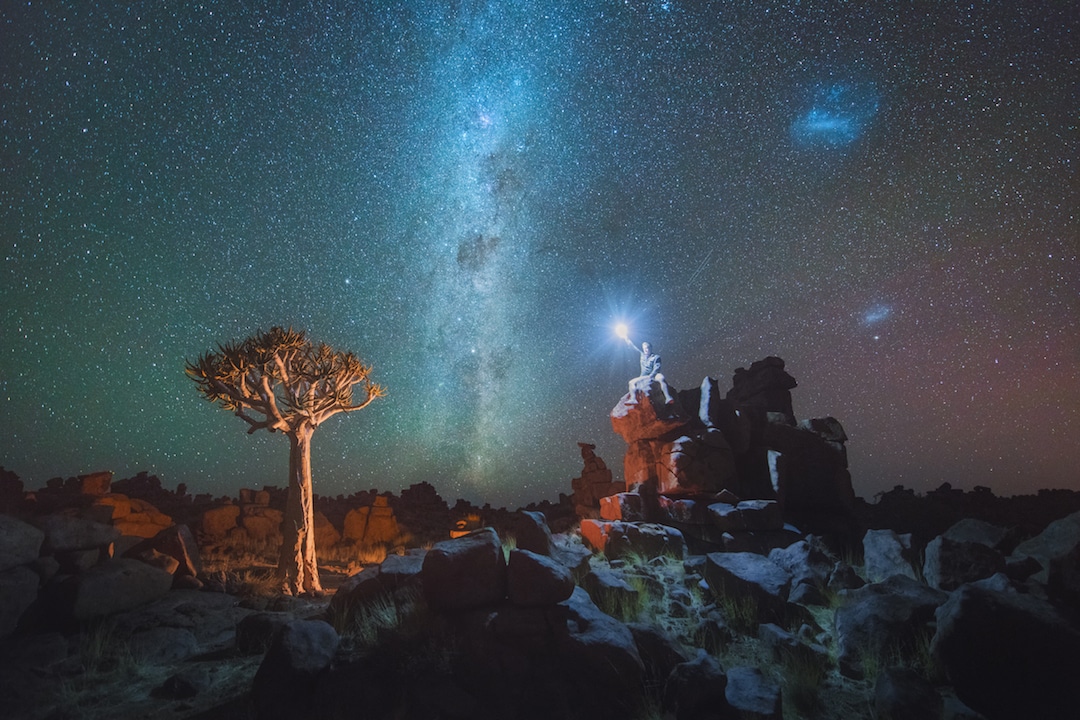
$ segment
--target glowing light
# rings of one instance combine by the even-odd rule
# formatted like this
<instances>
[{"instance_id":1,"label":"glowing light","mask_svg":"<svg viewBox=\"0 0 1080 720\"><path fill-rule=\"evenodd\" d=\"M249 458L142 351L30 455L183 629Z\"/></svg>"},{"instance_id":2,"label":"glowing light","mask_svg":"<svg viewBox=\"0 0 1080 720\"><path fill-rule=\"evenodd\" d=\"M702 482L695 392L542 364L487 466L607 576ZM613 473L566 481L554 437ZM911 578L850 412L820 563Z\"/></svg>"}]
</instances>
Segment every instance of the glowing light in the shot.
<instances>
[{"instance_id":1,"label":"glowing light","mask_svg":"<svg viewBox=\"0 0 1080 720\"><path fill-rule=\"evenodd\" d=\"M628 339L629 330L628 326L624 323L619 322L615 326L614 331L618 337L624 340Z\"/></svg>"}]
</instances>

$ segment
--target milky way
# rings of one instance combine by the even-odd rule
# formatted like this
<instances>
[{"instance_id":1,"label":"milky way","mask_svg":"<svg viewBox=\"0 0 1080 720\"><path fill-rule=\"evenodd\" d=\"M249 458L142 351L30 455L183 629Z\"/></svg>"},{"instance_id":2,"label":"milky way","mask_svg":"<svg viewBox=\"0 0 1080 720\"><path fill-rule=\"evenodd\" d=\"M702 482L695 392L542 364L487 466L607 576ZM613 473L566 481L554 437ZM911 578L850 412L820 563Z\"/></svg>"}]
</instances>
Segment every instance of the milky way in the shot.
<instances>
[{"instance_id":1,"label":"milky way","mask_svg":"<svg viewBox=\"0 0 1080 720\"><path fill-rule=\"evenodd\" d=\"M234 493L237 488L284 483L288 443L273 435L246 436L241 422L204 402L183 372L184 360L259 328L288 324L366 359L390 394L360 414L332 419L313 439L316 492L334 494L431 481L443 495L502 505L555 497L581 469L576 441L590 441L618 475L623 447L607 419L638 362L611 330L622 319L660 351L669 382L685 389L712 375L728 386L733 370L768 355L780 355L799 384L793 399L798 417L834 415L845 425L856 492L867 497L892 487L987 486L1006 494L1080 485L1075 438L1080 431L1080 278L1076 169L1080 101L1075 12L1065 3L939 3L860 10L830 2L533 2L272 3L252 2L90 7L86 3L5 5L0 11L0 235L3 245L0 330L0 463L34 487L53 477L109 468L122 476L146 470L199 492Z\"/></svg>"}]
</instances>

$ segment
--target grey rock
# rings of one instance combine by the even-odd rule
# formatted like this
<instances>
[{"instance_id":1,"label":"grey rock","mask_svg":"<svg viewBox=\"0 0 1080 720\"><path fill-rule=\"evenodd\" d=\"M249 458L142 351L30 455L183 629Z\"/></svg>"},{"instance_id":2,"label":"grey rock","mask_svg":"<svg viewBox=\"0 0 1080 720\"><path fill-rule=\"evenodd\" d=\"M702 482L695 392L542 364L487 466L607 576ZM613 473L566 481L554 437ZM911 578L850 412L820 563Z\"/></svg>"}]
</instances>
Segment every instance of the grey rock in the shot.
<instances>
[{"instance_id":1,"label":"grey rock","mask_svg":"<svg viewBox=\"0 0 1080 720\"><path fill-rule=\"evenodd\" d=\"M438 543L424 556L421 574L425 596L432 607L440 609L463 610L499 603L506 596L506 563L499 537L492 528L484 528L462 537Z\"/></svg>"},{"instance_id":2,"label":"grey rock","mask_svg":"<svg viewBox=\"0 0 1080 720\"><path fill-rule=\"evenodd\" d=\"M21 618L37 598L39 587L39 576L29 568L22 566L15 566L0 572L0 638L5 638L15 631Z\"/></svg>"},{"instance_id":3,"label":"grey rock","mask_svg":"<svg viewBox=\"0 0 1080 720\"><path fill-rule=\"evenodd\" d=\"M275 635L268 651L257 671L252 686L251 696L260 720L293 720L298 717L307 717L312 704L315 686L318 679L329 667L337 650L340 640L333 628L326 622L314 620L297 620L284 625Z\"/></svg>"},{"instance_id":4,"label":"grey rock","mask_svg":"<svg viewBox=\"0 0 1080 720\"><path fill-rule=\"evenodd\" d=\"M676 720L698 720L702 718L730 716L730 707L727 700L726 693L728 678L721 665L703 650L699 650L696 657L675 667L666 681L664 691L664 705L674 716Z\"/></svg>"},{"instance_id":5,"label":"grey rock","mask_svg":"<svg viewBox=\"0 0 1080 720\"><path fill-rule=\"evenodd\" d=\"M1005 529L984 521L973 518L964 518L956 523L943 533L943 537L954 542L966 542L977 543L996 550L1001 550L1001 545L1009 537L1009 531Z\"/></svg>"},{"instance_id":6,"label":"grey rock","mask_svg":"<svg viewBox=\"0 0 1080 720\"><path fill-rule=\"evenodd\" d=\"M343 617L365 603L387 592L387 588L381 581L381 566L373 566L364 569L346 579L331 599L328 611L331 615Z\"/></svg>"},{"instance_id":7,"label":"grey rock","mask_svg":"<svg viewBox=\"0 0 1080 720\"><path fill-rule=\"evenodd\" d=\"M153 550L176 560L177 564L174 574L180 576L191 576L196 577L202 573L202 565L197 542L193 534L187 525L180 524L165 528L152 538L140 542L125 553L125 557L139 557L148 551Z\"/></svg>"},{"instance_id":8,"label":"grey rock","mask_svg":"<svg viewBox=\"0 0 1080 720\"><path fill-rule=\"evenodd\" d=\"M1005 558L990 546L977 542L955 541L943 536L939 536L930 541L926 547L923 574L926 581L931 587L949 591L953 590L965 583L983 579L1005 571L1006 566Z\"/></svg>"},{"instance_id":9,"label":"grey rock","mask_svg":"<svg viewBox=\"0 0 1080 720\"><path fill-rule=\"evenodd\" d=\"M734 667L727 670L727 683L725 695L728 704L738 713L737 717L741 720L782 720L781 687L764 676L760 669L752 667Z\"/></svg>"},{"instance_id":10,"label":"grey rock","mask_svg":"<svg viewBox=\"0 0 1080 720\"><path fill-rule=\"evenodd\" d=\"M736 553L711 553L707 555L707 562L704 568L704 577L714 594L752 598L757 605L760 619L767 621L781 618L786 614L787 597L791 582L791 574L766 557L753 553L740 552Z\"/></svg>"},{"instance_id":11,"label":"grey rock","mask_svg":"<svg viewBox=\"0 0 1080 720\"><path fill-rule=\"evenodd\" d=\"M1050 604L1029 595L988 590L970 584L959 587L936 612L937 630L932 647L960 699L990 720L1025 717L1051 719L1075 718L1080 702L1080 632L1060 615Z\"/></svg>"},{"instance_id":12,"label":"grey rock","mask_svg":"<svg viewBox=\"0 0 1080 720\"><path fill-rule=\"evenodd\" d=\"M379 580L386 589L391 591L410 587L418 587L422 581L421 574L426 553L422 552L417 554L389 555L379 566Z\"/></svg>"},{"instance_id":13,"label":"grey rock","mask_svg":"<svg viewBox=\"0 0 1080 720\"><path fill-rule=\"evenodd\" d=\"M276 633L283 627L294 619L289 613L277 612L257 612L242 618L236 626L235 643L237 650L244 655L253 655L265 653L268 649Z\"/></svg>"},{"instance_id":14,"label":"grey rock","mask_svg":"<svg viewBox=\"0 0 1080 720\"><path fill-rule=\"evenodd\" d=\"M611 526L607 543L604 549L605 556L610 559L616 559L635 554L650 558L667 555L681 559L686 556L686 545L683 535L678 529L656 523L635 523L613 522Z\"/></svg>"},{"instance_id":15,"label":"grey rock","mask_svg":"<svg viewBox=\"0 0 1080 720\"><path fill-rule=\"evenodd\" d=\"M582 579L581 586L588 594L594 603L601 607L634 606L638 601L640 592L630 584L622 573L602 567L597 567L592 570Z\"/></svg>"},{"instance_id":16,"label":"grey rock","mask_svg":"<svg viewBox=\"0 0 1080 720\"><path fill-rule=\"evenodd\" d=\"M894 575L902 575L916 580L916 573L910 561L912 551L910 534L899 535L894 531L887 529L875 530L871 529L866 532L863 539L865 570L867 578L870 582L880 582Z\"/></svg>"},{"instance_id":17,"label":"grey rock","mask_svg":"<svg viewBox=\"0 0 1080 720\"><path fill-rule=\"evenodd\" d=\"M112 526L77 516L62 514L49 514L35 519L35 525L45 533L44 547L47 552L59 552L73 550L83 550L104 547L120 538L121 532Z\"/></svg>"},{"instance_id":18,"label":"grey rock","mask_svg":"<svg viewBox=\"0 0 1080 720\"><path fill-rule=\"evenodd\" d=\"M516 547L525 550L542 555L551 555L554 547L553 538L543 513L534 511L519 511L512 516L510 530L516 541Z\"/></svg>"},{"instance_id":19,"label":"grey rock","mask_svg":"<svg viewBox=\"0 0 1080 720\"><path fill-rule=\"evenodd\" d=\"M0 573L17 566L31 563L37 559L45 537L44 532L39 529L12 516L0 514Z\"/></svg>"},{"instance_id":20,"label":"grey rock","mask_svg":"<svg viewBox=\"0 0 1080 720\"><path fill-rule=\"evenodd\" d=\"M768 553L768 558L792 575L792 586L804 583L810 583L818 587L824 587L828 581L835 564L835 559L828 554L825 549L815 543L808 540L801 540L783 548L776 548Z\"/></svg>"},{"instance_id":21,"label":"grey rock","mask_svg":"<svg viewBox=\"0 0 1080 720\"><path fill-rule=\"evenodd\" d=\"M68 578L65 582L65 587L61 592L69 599L71 616L75 619L82 620L110 615L135 608L164 596L172 586L172 575L137 560L120 558L112 560L95 566L82 575Z\"/></svg>"},{"instance_id":22,"label":"grey rock","mask_svg":"<svg viewBox=\"0 0 1080 720\"><path fill-rule=\"evenodd\" d=\"M127 641L128 649L136 661L152 665L166 665L186 660L198 654L200 649L194 634L188 629L172 627L156 627L133 634Z\"/></svg>"},{"instance_id":23,"label":"grey rock","mask_svg":"<svg viewBox=\"0 0 1080 720\"><path fill-rule=\"evenodd\" d=\"M943 700L932 685L916 672L908 668L890 667L879 673L875 687L875 708L877 720L942 720Z\"/></svg>"},{"instance_id":24,"label":"grey rock","mask_svg":"<svg viewBox=\"0 0 1080 720\"><path fill-rule=\"evenodd\" d=\"M838 593L843 590L851 590L863 587L866 583L858 574L854 567L846 563L838 561L829 576L827 584L828 591Z\"/></svg>"},{"instance_id":25,"label":"grey rock","mask_svg":"<svg viewBox=\"0 0 1080 720\"><path fill-rule=\"evenodd\" d=\"M644 666L632 634L627 626L604 613L597 607L582 588L575 588L570 598L559 605L568 613L568 626L572 632L559 638L557 651L562 664L571 671L571 676L590 677L602 688L627 687L638 687L644 674Z\"/></svg>"},{"instance_id":26,"label":"grey rock","mask_svg":"<svg viewBox=\"0 0 1080 720\"><path fill-rule=\"evenodd\" d=\"M1066 596L1072 601L1080 600L1080 512L1077 512L1049 524L1039 535L1020 544L1014 551L1012 557L1016 559L1031 557L1038 561L1043 569L1033 575L1034 579L1047 586L1050 590Z\"/></svg>"},{"instance_id":27,"label":"grey rock","mask_svg":"<svg viewBox=\"0 0 1080 720\"><path fill-rule=\"evenodd\" d=\"M653 685L664 682L677 665L689 659L677 641L653 624L631 623L628 625L645 668L646 681Z\"/></svg>"},{"instance_id":28,"label":"grey rock","mask_svg":"<svg viewBox=\"0 0 1080 720\"><path fill-rule=\"evenodd\" d=\"M857 590L848 591L844 604L836 610L834 624L839 652L838 659L841 673L848 677L859 678L863 676L862 661L867 658L883 659L886 653L899 646L912 644L918 633L927 631L936 609L948 599L949 595L901 575L893 575L883 582L871 584Z\"/></svg>"},{"instance_id":29,"label":"grey rock","mask_svg":"<svg viewBox=\"0 0 1080 720\"><path fill-rule=\"evenodd\" d=\"M518 548L511 551L507 571L507 596L512 603L523 606L535 606L554 605L569 598L575 586L573 578L569 570L549 557Z\"/></svg>"}]
</instances>

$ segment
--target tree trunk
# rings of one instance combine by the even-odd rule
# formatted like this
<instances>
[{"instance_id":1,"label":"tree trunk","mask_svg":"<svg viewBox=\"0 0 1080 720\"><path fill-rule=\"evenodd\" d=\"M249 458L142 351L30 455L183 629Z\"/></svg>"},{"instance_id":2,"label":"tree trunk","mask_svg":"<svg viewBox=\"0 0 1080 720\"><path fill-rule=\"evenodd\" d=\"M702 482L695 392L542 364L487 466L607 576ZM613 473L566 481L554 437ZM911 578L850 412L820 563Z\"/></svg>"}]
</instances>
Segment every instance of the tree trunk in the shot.
<instances>
[{"instance_id":1,"label":"tree trunk","mask_svg":"<svg viewBox=\"0 0 1080 720\"><path fill-rule=\"evenodd\" d=\"M278 570L283 582L283 591L293 595L322 592L317 563L315 544L312 482L310 458L312 427L306 424L287 434L290 440L289 481L287 501L282 530L283 540L280 553Z\"/></svg>"}]
</instances>

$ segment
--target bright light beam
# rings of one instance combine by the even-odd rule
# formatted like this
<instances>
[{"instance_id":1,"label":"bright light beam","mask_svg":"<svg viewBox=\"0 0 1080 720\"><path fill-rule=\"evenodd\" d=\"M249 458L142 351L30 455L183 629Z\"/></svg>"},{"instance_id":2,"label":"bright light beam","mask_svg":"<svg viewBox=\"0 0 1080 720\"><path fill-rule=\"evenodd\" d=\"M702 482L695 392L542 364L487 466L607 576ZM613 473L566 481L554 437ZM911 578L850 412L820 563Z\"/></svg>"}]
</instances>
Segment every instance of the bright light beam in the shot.
<instances>
[{"instance_id":1,"label":"bright light beam","mask_svg":"<svg viewBox=\"0 0 1080 720\"><path fill-rule=\"evenodd\" d=\"M614 331L618 337L624 340L628 339L629 330L628 326L624 323L619 323L615 324Z\"/></svg>"}]
</instances>

